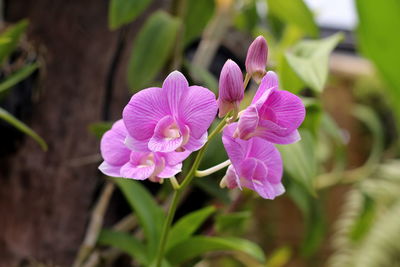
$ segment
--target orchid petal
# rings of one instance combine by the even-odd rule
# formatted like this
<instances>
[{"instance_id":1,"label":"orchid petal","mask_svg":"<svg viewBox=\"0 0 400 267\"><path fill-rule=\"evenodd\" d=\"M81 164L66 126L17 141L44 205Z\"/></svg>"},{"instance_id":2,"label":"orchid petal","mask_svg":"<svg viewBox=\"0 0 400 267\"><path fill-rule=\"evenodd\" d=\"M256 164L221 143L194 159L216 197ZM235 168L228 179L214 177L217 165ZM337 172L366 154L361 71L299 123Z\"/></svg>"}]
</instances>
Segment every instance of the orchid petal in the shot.
<instances>
[{"instance_id":1,"label":"orchid petal","mask_svg":"<svg viewBox=\"0 0 400 267\"><path fill-rule=\"evenodd\" d=\"M259 118L257 108L252 105L247 108L244 111L241 115L239 119L237 128L235 133L235 137L236 136L242 139L247 140L252 137L252 135L255 131L259 122Z\"/></svg>"},{"instance_id":2,"label":"orchid petal","mask_svg":"<svg viewBox=\"0 0 400 267\"><path fill-rule=\"evenodd\" d=\"M113 177L120 177L120 172L121 166L115 166L111 165L104 161L103 161L98 168L100 171L106 175Z\"/></svg>"},{"instance_id":3,"label":"orchid petal","mask_svg":"<svg viewBox=\"0 0 400 267\"><path fill-rule=\"evenodd\" d=\"M217 102L215 98L215 94L206 88L198 86L190 86L188 92L182 100L180 104L180 108L179 119L181 124L188 125L190 129L190 134L197 139L200 139L208 129L215 117L217 112Z\"/></svg>"},{"instance_id":4,"label":"orchid petal","mask_svg":"<svg viewBox=\"0 0 400 267\"><path fill-rule=\"evenodd\" d=\"M137 151L146 152L150 152L149 147L148 149L148 144L147 142L139 141L135 139L129 135L127 135L125 139L124 143L130 150Z\"/></svg>"},{"instance_id":5,"label":"orchid petal","mask_svg":"<svg viewBox=\"0 0 400 267\"><path fill-rule=\"evenodd\" d=\"M276 196L282 195L285 191L285 189L282 183L277 183L279 184L272 184L273 189L275 193L275 197Z\"/></svg>"},{"instance_id":6,"label":"orchid petal","mask_svg":"<svg viewBox=\"0 0 400 267\"><path fill-rule=\"evenodd\" d=\"M115 166L121 166L129 160L130 151L124 144L124 140L127 133L126 132L125 127L122 120L118 120L120 121L115 122L111 129L104 134L101 140L100 148L103 159L109 164Z\"/></svg>"},{"instance_id":7,"label":"orchid petal","mask_svg":"<svg viewBox=\"0 0 400 267\"><path fill-rule=\"evenodd\" d=\"M180 133L179 129L174 120L171 116L165 116L158 122L154 130L154 134L149 141L148 147L151 151L160 152L170 152L175 150L182 145L183 138ZM172 136L168 136L169 131L175 131ZM173 129L171 130L171 126Z\"/></svg>"},{"instance_id":8,"label":"orchid petal","mask_svg":"<svg viewBox=\"0 0 400 267\"><path fill-rule=\"evenodd\" d=\"M294 130L294 131L287 134L288 135L282 136L278 135L271 131L265 130L261 129L260 127L255 135L269 141L270 142L277 144L283 144L283 145L287 144L291 144L297 142L302 139L301 138L301 137L298 131L299 130Z\"/></svg>"},{"instance_id":9,"label":"orchid petal","mask_svg":"<svg viewBox=\"0 0 400 267\"><path fill-rule=\"evenodd\" d=\"M287 91L278 90L280 91L274 91L269 97L263 106L267 106L271 110L272 110L276 118L276 123L280 126L287 129L286 133L291 132L299 127L303 121L305 116L305 108L303 103L301 99L297 96ZM264 114L261 112L260 117L262 118Z\"/></svg>"},{"instance_id":10,"label":"orchid petal","mask_svg":"<svg viewBox=\"0 0 400 267\"><path fill-rule=\"evenodd\" d=\"M198 139L194 138L196 137L190 136L190 137L188 141L183 147L184 148L187 150L192 151L196 151L200 149L200 148L204 146L204 145L207 141L208 135L207 131Z\"/></svg>"},{"instance_id":11,"label":"orchid petal","mask_svg":"<svg viewBox=\"0 0 400 267\"><path fill-rule=\"evenodd\" d=\"M126 178L130 178L138 180L143 180L148 178L151 176L155 169L155 165L131 165L133 164L129 162L122 166L122 167L120 171L121 177Z\"/></svg>"},{"instance_id":12,"label":"orchid petal","mask_svg":"<svg viewBox=\"0 0 400 267\"><path fill-rule=\"evenodd\" d=\"M250 157L258 159L263 162L268 170L268 182L273 183L280 183L281 181L283 171L282 164L282 160L279 152L277 148L273 144L266 141L260 138L256 137L252 138L253 142L251 147L247 155Z\"/></svg>"},{"instance_id":13,"label":"orchid petal","mask_svg":"<svg viewBox=\"0 0 400 267\"><path fill-rule=\"evenodd\" d=\"M268 175L268 170L264 163L261 161L255 158L247 158L240 163L239 174L240 177L250 181L255 180L260 181L265 179Z\"/></svg>"},{"instance_id":14,"label":"orchid petal","mask_svg":"<svg viewBox=\"0 0 400 267\"><path fill-rule=\"evenodd\" d=\"M273 199L277 196L275 192L274 187L270 183L257 180L252 180L254 189L262 198L267 199Z\"/></svg>"},{"instance_id":15,"label":"orchid petal","mask_svg":"<svg viewBox=\"0 0 400 267\"><path fill-rule=\"evenodd\" d=\"M223 132L222 141L224 145L226 151L232 163L235 167L238 167L241 163L241 162L245 157L245 148L242 147L246 141L243 142L242 140L233 137L233 133L237 128L238 123L233 123L229 125L223 130Z\"/></svg>"},{"instance_id":16,"label":"orchid petal","mask_svg":"<svg viewBox=\"0 0 400 267\"><path fill-rule=\"evenodd\" d=\"M233 165L229 165L226 174L223 179L225 179L226 183L226 186L231 189L238 187L239 187L240 190L242 190L242 186L238 175Z\"/></svg>"},{"instance_id":17,"label":"orchid petal","mask_svg":"<svg viewBox=\"0 0 400 267\"><path fill-rule=\"evenodd\" d=\"M265 101L269 94L275 90L278 89L278 78L275 72L271 71L268 71L266 75L264 76L258 89L252 101L252 104L254 104L260 100L261 99L261 101Z\"/></svg>"},{"instance_id":18,"label":"orchid petal","mask_svg":"<svg viewBox=\"0 0 400 267\"><path fill-rule=\"evenodd\" d=\"M135 140L147 142L152 136L155 128L159 120L170 113L168 103L166 97L159 97L164 94L161 88L154 87L145 89L133 95L127 106L123 109L123 119L128 132Z\"/></svg>"},{"instance_id":19,"label":"orchid petal","mask_svg":"<svg viewBox=\"0 0 400 267\"><path fill-rule=\"evenodd\" d=\"M162 153L158 153L162 156L161 157L165 158L166 164L167 165L176 165L184 161L191 153L191 151L184 151L182 152L176 152Z\"/></svg>"},{"instance_id":20,"label":"orchid petal","mask_svg":"<svg viewBox=\"0 0 400 267\"><path fill-rule=\"evenodd\" d=\"M161 178L169 178L174 176L180 172L182 171L182 163L178 163L180 164L172 165L166 165L161 173L160 172L157 176Z\"/></svg>"},{"instance_id":21,"label":"orchid petal","mask_svg":"<svg viewBox=\"0 0 400 267\"><path fill-rule=\"evenodd\" d=\"M164 81L162 87L166 94L166 98L167 98L171 114L178 114L180 107L181 103L181 99L185 93L187 93L189 86L188 82L182 73L178 71L172 71L167 77Z\"/></svg>"}]
</instances>

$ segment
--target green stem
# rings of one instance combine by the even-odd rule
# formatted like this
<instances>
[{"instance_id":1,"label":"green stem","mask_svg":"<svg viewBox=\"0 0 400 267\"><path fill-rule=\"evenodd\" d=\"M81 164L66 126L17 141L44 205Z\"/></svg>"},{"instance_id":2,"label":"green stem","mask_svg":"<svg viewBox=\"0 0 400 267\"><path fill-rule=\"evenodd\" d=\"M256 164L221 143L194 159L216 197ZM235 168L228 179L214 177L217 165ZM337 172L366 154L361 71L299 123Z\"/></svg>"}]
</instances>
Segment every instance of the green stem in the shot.
<instances>
[{"instance_id":1,"label":"green stem","mask_svg":"<svg viewBox=\"0 0 400 267\"><path fill-rule=\"evenodd\" d=\"M160 267L163 259L165 246L168 239L169 231L177 208L182 190L177 189L179 190L175 190L170 208L169 208L166 220L163 226L162 232L159 249L156 258L156 267Z\"/></svg>"},{"instance_id":2,"label":"green stem","mask_svg":"<svg viewBox=\"0 0 400 267\"><path fill-rule=\"evenodd\" d=\"M230 165L231 163L229 159L219 164L205 170L197 170L195 174L196 177L204 177L214 173Z\"/></svg>"},{"instance_id":3,"label":"green stem","mask_svg":"<svg viewBox=\"0 0 400 267\"><path fill-rule=\"evenodd\" d=\"M224 127L226 125L227 119L230 114L228 114L217 126L211 133L208 137L206 144L200 149L190 170L183 181L179 187L175 190L170 208L169 208L166 220L163 226L159 247L156 257L156 262L155 266L160 267L163 259L164 255L165 246L167 242L170 229L175 213L179 203L180 197L182 193L190 183L193 179L203 157L207 147L211 139L215 137Z\"/></svg>"},{"instance_id":4,"label":"green stem","mask_svg":"<svg viewBox=\"0 0 400 267\"><path fill-rule=\"evenodd\" d=\"M244 88L245 90L251 78L251 76L247 73L246 73L244 81Z\"/></svg>"}]
</instances>

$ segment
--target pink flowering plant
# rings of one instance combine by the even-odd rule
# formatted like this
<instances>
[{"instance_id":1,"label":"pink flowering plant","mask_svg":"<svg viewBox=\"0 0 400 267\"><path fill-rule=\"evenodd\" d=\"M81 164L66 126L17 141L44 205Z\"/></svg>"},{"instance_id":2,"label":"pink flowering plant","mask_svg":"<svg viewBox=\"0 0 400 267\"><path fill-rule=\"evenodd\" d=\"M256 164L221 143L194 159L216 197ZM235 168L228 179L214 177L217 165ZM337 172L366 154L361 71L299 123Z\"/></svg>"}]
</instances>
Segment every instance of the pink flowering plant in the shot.
<instances>
[{"instance_id":1,"label":"pink flowering plant","mask_svg":"<svg viewBox=\"0 0 400 267\"><path fill-rule=\"evenodd\" d=\"M150 250L141 264L159 266L177 263L177 259L169 256L188 245L187 237L177 241L176 233L179 222L173 226L174 216L183 194L191 185L194 179L211 175L226 167L226 174L219 182L220 186L240 190L250 189L264 199L273 199L283 194L285 190L282 180L283 166L281 155L275 145L295 143L301 139L298 129L305 117L305 108L300 98L293 94L279 88L277 75L271 71L266 72L268 48L265 39L259 35L250 46L247 54L246 65L247 72L244 76L237 63L231 60L226 61L220 73L218 98L210 89L195 85L190 85L186 77L180 71L173 71L165 79L161 87L146 88L134 94L122 112L122 119L115 122L111 129L105 133L101 141L101 154L104 160L99 169L108 176L127 178L133 180L149 180L156 183L171 182L173 195L166 217L159 218L162 226L153 240L148 240ZM226 161L205 170L198 170L210 142L215 138L221 138L228 157ZM245 90L252 77L259 86L250 105L240 110ZM217 113L222 119L210 130L213 121L217 119ZM193 161L185 161L192 153L196 153ZM180 175L185 164L188 164L187 173ZM186 259L192 257L189 252L181 258Z\"/></svg>"}]
</instances>

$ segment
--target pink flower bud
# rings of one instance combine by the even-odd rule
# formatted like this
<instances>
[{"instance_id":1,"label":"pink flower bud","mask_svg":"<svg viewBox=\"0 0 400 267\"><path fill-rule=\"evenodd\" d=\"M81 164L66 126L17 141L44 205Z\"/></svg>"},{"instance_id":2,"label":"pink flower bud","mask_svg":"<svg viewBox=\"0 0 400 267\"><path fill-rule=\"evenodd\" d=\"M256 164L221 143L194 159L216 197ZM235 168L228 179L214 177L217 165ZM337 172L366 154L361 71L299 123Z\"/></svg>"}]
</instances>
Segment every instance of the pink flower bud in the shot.
<instances>
[{"instance_id":1,"label":"pink flower bud","mask_svg":"<svg viewBox=\"0 0 400 267\"><path fill-rule=\"evenodd\" d=\"M239 67L235 62L231 60L227 60L222 69L220 74L219 85L219 96L218 100L219 112L219 117L222 117L232 110L238 112L240 103L244 96L244 90L243 75Z\"/></svg>"},{"instance_id":2,"label":"pink flower bud","mask_svg":"<svg viewBox=\"0 0 400 267\"><path fill-rule=\"evenodd\" d=\"M258 83L260 83L262 78L266 73L265 69L266 69L267 60L268 52L268 47L266 41L263 36L258 36L252 43L249 47L247 55L245 64L247 73Z\"/></svg>"}]
</instances>

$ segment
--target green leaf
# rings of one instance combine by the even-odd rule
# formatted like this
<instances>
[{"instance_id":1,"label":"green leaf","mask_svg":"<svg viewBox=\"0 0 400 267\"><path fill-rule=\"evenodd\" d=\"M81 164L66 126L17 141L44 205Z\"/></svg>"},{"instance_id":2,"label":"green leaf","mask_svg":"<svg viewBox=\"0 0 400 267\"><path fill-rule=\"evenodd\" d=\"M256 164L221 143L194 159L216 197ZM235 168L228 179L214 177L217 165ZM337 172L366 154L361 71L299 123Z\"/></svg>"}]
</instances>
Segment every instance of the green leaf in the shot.
<instances>
[{"instance_id":1,"label":"green leaf","mask_svg":"<svg viewBox=\"0 0 400 267\"><path fill-rule=\"evenodd\" d=\"M279 248L274 251L269 255L266 266L269 267L282 267L286 266L289 262L292 255L292 252L290 248L288 247L282 247L280 248Z\"/></svg>"},{"instance_id":2,"label":"green leaf","mask_svg":"<svg viewBox=\"0 0 400 267\"><path fill-rule=\"evenodd\" d=\"M352 111L352 114L366 125L372 134L373 139L372 142L372 148L368 160L366 164L377 163L380 161L384 148L384 136L383 127L379 118L373 109L367 106L360 105L356 105Z\"/></svg>"},{"instance_id":3,"label":"green leaf","mask_svg":"<svg viewBox=\"0 0 400 267\"><path fill-rule=\"evenodd\" d=\"M325 236L326 230L326 222L325 215L323 211L321 203L323 203L322 201L310 196L309 191L296 181L290 181L287 186L287 190L288 194L302 212L304 224L304 238L301 247L301 251L302 255L308 257L314 254L320 246Z\"/></svg>"},{"instance_id":4,"label":"green leaf","mask_svg":"<svg viewBox=\"0 0 400 267\"><path fill-rule=\"evenodd\" d=\"M343 135L340 128L337 124L333 117L328 113L327 112L323 112L321 118L321 130L325 131L335 142L342 145L345 144L344 136Z\"/></svg>"},{"instance_id":5,"label":"green leaf","mask_svg":"<svg viewBox=\"0 0 400 267\"><path fill-rule=\"evenodd\" d=\"M356 243L361 241L368 233L376 219L376 204L371 197L367 195L363 195L363 198L361 210L357 216L349 232L349 238Z\"/></svg>"},{"instance_id":6,"label":"green leaf","mask_svg":"<svg viewBox=\"0 0 400 267\"><path fill-rule=\"evenodd\" d=\"M184 21L184 27L185 25L184 34L184 44L188 44L201 35L205 27L210 19L214 13L215 3L214 5L215 0L187 0L187 9Z\"/></svg>"},{"instance_id":7,"label":"green leaf","mask_svg":"<svg viewBox=\"0 0 400 267\"><path fill-rule=\"evenodd\" d=\"M257 11L256 5L256 1L248 1L243 3L245 4L241 7L240 12L237 12L235 17L234 20L234 24L238 29L242 31L246 31L252 33L254 29L259 21L259 17Z\"/></svg>"},{"instance_id":8,"label":"green leaf","mask_svg":"<svg viewBox=\"0 0 400 267\"><path fill-rule=\"evenodd\" d=\"M27 20L23 20L8 28L5 32L0 35L0 39L4 40L8 40L0 43L0 64L3 64L5 59L10 55L12 51L14 51L17 46L20 39L20 38L25 31L28 25L28 21Z\"/></svg>"},{"instance_id":9,"label":"green leaf","mask_svg":"<svg viewBox=\"0 0 400 267\"><path fill-rule=\"evenodd\" d=\"M131 56L128 68L128 77L129 85L132 89L137 90L149 84L163 67L167 60L173 47L176 37L180 22L179 20L174 18L162 11L158 11L149 18L139 33L134 42Z\"/></svg>"},{"instance_id":10,"label":"green leaf","mask_svg":"<svg viewBox=\"0 0 400 267\"><path fill-rule=\"evenodd\" d=\"M235 251L243 253L253 258L262 263L265 262L265 257L263 252L261 248L256 244L250 241L244 239L238 238L226 238L214 237L200 236L196 236L188 239L178 244L167 252L167 257L173 266L178 265L190 259L200 256L205 253L215 251Z\"/></svg>"},{"instance_id":11,"label":"green leaf","mask_svg":"<svg viewBox=\"0 0 400 267\"><path fill-rule=\"evenodd\" d=\"M109 19L109 27L114 30L123 25L132 22L137 16L141 14L151 2L151 0L110 0L108 19Z\"/></svg>"},{"instance_id":12,"label":"green leaf","mask_svg":"<svg viewBox=\"0 0 400 267\"><path fill-rule=\"evenodd\" d=\"M141 226L143 230L148 243L147 245L149 258L153 258L157 250L163 224L165 219L164 214L161 208L157 205L152 196L140 183L131 179L118 178L114 180L122 192L135 213Z\"/></svg>"},{"instance_id":13,"label":"green leaf","mask_svg":"<svg viewBox=\"0 0 400 267\"><path fill-rule=\"evenodd\" d=\"M102 137L104 133L111 129L111 128L113 124L112 122L98 122L94 123L91 123L89 126L89 131L97 137L100 138Z\"/></svg>"},{"instance_id":14,"label":"green leaf","mask_svg":"<svg viewBox=\"0 0 400 267\"><path fill-rule=\"evenodd\" d=\"M300 79L314 90L318 92L322 92L328 76L328 66L330 54L337 45L343 38L343 34L339 33L320 40L305 40L300 42L292 48L292 50L285 53L285 57L292 70L297 74Z\"/></svg>"},{"instance_id":15,"label":"green leaf","mask_svg":"<svg viewBox=\"0 0 400 267\"><path fill-rule=\"evenodd\" d=\"M292 47L302 39L304 38L304 34L302 32L298 27L291 25L285 25L284 29L276 50L277 50L275 54L277 59L277 70L279 74L279 78L282 90L287 90L295 94L298 94L300 90L305 87L304 83L297 75L292 69L288 63L284 53L288 49Z\"/></svg>"},{"instance_id":16,"label":"green leaf","mask_svg":"<svg viewBox=\"0 0 400 267\"><path fill-rule=\"evenodd\" d=\"M373 61L379 72L388 84L387 91L389 94L399 122L400 122L400 105L398 105L398 99L400 99L400 76L398 72L398 65L400 61L400 55L399 51L400 43L400 35L397 34L400 27L400 2L397 0L388 0L378 4L375 0L357 0L356 3L359 20L357 35L357 39L361 52L367 57Z\"/></svg>"},{"instance_id":17,"label":"green leaf","mask_svg":"<svg viewBox=\"0 0 400 267\"><path fill-rule=\"evenodd\" d=\"M314 186L316 177L317 169L317 164L315 154L315 142L310 132L306 130L301 130L300 133L302 139L298 142L293 144L287 145L281 145L277 147L281 153L284 164L285 173L286 171L290 176L290 177L303 186L307 191L313 195L316 195Z\"/></svg>"},{"instance_id":18,"label":"green leaf","mask_svg":"<svg viewBox=\"0 0 400 267\"><path fill-rule=\"evenodd\" d=\"M278 66L279 75L279 79L281 83L281 89L289 91L295 94L298 94L305 86L303 81L297 75L289 64L287 60L285 55L282 55L281 62Z\"/></svg>"},{"instance_id":19,"label":"green leaf","mask_svg":"<svg viewBox=\"0 0 400 267\"><path fill-rule=\"evenodd\" d=\"M185 60L184 64L189 70L190 74L191 73L195 72L198 79L198 83L202 84L207 88L208 88L215 93L219 92L218 91L218 82L216 78L206 69L201 66L191 64L191 62Z\"/></svg>"},{"instance_id":20,"label":"green leaf","mask_svg":"<svg viewBox=\"0 0 400 267\"><path fill-rule=\"evenodd\" d=\"M27 65L24 66L20 69L13 73L0 83L0 94L3 93L23 80L30 76L38 67L38 63L35 63Z\"/></svg>"},{"instance_id":21,"label":"green leaf","mask_svg":"<svg viewBox=\"0 0 400 267\"><path fill-rule=\"evenodd\" d=\"M304 256L309 257L315 254L319 248L325 237L327 227L326 222L325 215L323 212L322 201L318 201L314 198L308 196L309 200L309 213L305 214L304 224L305 222L305 235L304 239L302 243L301 252Z\"/></svg>"},{"instance_id":22,"label":"green leaf","mask_svg":"<svg viewBox=\"0 0 400 267\"><path fill-rule=\"evenodd\" d=\"M313 135L313 136L317 136L320 131L321 119L323 113L321 104L319 100L315 98L305 97L303 97L302 100L305 105L306 109L306 113L307 115L304 120L302 124L302 128L309 130Z\"/></svg>"},{"instance_id":23,"label":"green leaf","mask_svg":"<svg viewBox=\"0 0 400 267\"><path fill-rule=\"evenodd\" d=\"M210 206L205 208L204 208L188 214L175 223L171 230L169 237L169 241L167 245L167 249L172 247L190 237L203 223L211 214L215 212L215 207Z\"/></svg>"},{"instance_id":24,"label":"green leaf","mask_svg":"<svg viewBox=\"0 0 400 267\"><path fill-rule=\"evenodd\" d=\"M248 211L244 211L240 212L237 212L225 214L221 214L216 217L216 224L215 222L217 232L220 233L236 233L237 236L239 232L240 233L243 232L248 221L251 215L252 214Z\"/></svg>"},{"instance_id":25,"label":"green leaf","mask_svg":"<svg viewBox=\"0 0 400 267\"><path fill-rule=\"evenodd\" d=\"M2 119L6 121L22 132L33 138L41 147L45 152L48 148L46 142L36 133L25 124L16 118L5 110L1 108L0 109L0 119Z\"/></svg>"},{"instance_id":26,"label":"green leaf","mask_svg":"<svg viewBox=\"0 0 400 267\"><path fill-rule=\"evenodd\" d=\"M305 3L301 0L267 0L268 8L269 12L288 24L292 24L298 26L306 34L312 37L316 37L319 33L318 28L314 20L313 15Z\"/></svg>"},{"instance_id":27,"label":"green leaf","mask_svg":"<svg viewBox=\"0 0 400 267\"><path fill-rule=\"evenodd\" d=\"M122 232L104 229L100 233L97 242L100 245L105 245L115 247L128 254L137 261L143 265L148 265L149 261L146 254L146 249L142 242L130 234Z\"/></svg>"}]
</instances>

